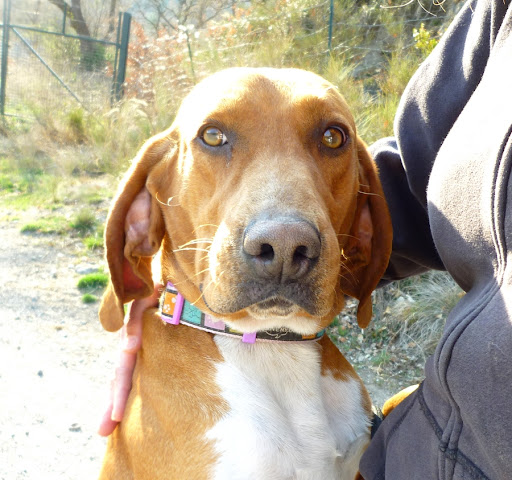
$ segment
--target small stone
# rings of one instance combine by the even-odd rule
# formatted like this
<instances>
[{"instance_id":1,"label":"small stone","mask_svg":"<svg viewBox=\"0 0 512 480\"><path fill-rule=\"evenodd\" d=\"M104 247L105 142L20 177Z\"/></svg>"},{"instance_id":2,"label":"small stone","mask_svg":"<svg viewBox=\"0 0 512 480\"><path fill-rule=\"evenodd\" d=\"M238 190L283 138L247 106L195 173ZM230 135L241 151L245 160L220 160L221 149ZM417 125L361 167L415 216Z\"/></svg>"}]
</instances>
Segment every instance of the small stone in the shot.
<instances>
[{"instance_id":1,"label":"small stone","mask_svg":"<svg viewBox=\"0 0 512 480\"><path fill-rule=\"evenodd\" d=\"M69 431L74 432L81 432L81 427L76 423L74 423L70 426Z\"/></svg>"},{"instance_id":2,"label":"small stone","mask_svg":"<svg viewBox=\"0 0 512 480\"><path fill-rule=\"evenodd\" d=\"M91 264L82 263L78 265L75 268L76 273L80 274L81 275L85 275L96 272L100 269L96 266Z\"/></svg>"},{"instance_id":3,"label":"small stone","mask_svg":"<svg viewBox=\"0 0 512 480\"><path fill-rule=\"evenodd\" d=\"M43 371L41 370L39 370L37 374L41 379L43 376Z\"/></svg>"}]
</instances>

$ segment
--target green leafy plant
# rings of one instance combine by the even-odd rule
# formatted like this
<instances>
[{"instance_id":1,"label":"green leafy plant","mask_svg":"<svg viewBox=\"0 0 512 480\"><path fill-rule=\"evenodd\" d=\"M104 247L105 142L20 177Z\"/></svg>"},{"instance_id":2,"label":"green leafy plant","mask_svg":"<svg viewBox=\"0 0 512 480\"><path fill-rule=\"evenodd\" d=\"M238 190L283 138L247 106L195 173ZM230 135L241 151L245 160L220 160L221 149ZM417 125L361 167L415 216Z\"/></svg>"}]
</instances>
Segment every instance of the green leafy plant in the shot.
<instances>
[{"instance_id":1,"label":"green leafy plant","mask_svg":"<svg viewBox=\"0 0 512 480\"><path fill-rule=\"evenodd\" d=\"M92 273L85 275L79 279L77 286L81 290L88 290L93 291L102 288L106 287L109 278L108 275L102 272L95 272L97 273Z\"/></svg>"},{"instance_id":2,"label":"green leafy plant","mask_svg":"<svg viewBox=\"0 0 512 480\"><path fill-rule=\"evenodd\" d=\"M15 185L9 175L4 174L0 174L0 191L2 190L8 192L13 192L15 188Z\"/></svg>"},{"instance_id":3,"label":"green leafy plant","mask_svg":"<svg viewBox=\"0 0 512 480\"><path fill-rule=\"evenodd\" d=\"M93 212L87 209L83 209L76 213L72 220L70 224L71 228L77 232L80 236L84 236L94 230L97 224L97 220Z\"/></svg>"},{"instance_id":4,"label":"green leafy plant","mask_svg":"<svg viewBox=\"0 0 512 480\"><path fill-rule=\"evenodd\" d=\"M103 240L102 236L91 236L83 239L83 242L87 249L92 250L99 250L103 248Z\"/></svg>"},{"instance_id":5,"label":"green leafy plant","mask_svg":"<svg viewBox=\"0 0 512 480\"><path fill-rule=\"evenodd\" d=\"M430 32L426 29L424 23L421 24L419 29L415 28L413 30L413 36L415 43L415 48L419 50L424 57L428 56L438 43L438 40L432 37Z\"/></svg>"},{"instance_id":6,"label":"green leafy plant","mask_svg":"<svg viewBox=\"0 0 512 480\"><path fill-rule=\"evenodd\" d=\"M72 137L74 137L78 143L82 143L86 137L86 126L84 112L83 108L76 108L67 113L67 121Z\"/></svg>"},{"instance_id":7,"label":"green leafy plant","mask_svg":"<svg viewBox=\"0 0 512 480\"><path fill-rule=\"evenodd\" d=\"M95 303L98 301L98 297L97 297L94 295L87 293L82 296L82 302L86 304L90 304Z\"/></svg>"}]
</instances>

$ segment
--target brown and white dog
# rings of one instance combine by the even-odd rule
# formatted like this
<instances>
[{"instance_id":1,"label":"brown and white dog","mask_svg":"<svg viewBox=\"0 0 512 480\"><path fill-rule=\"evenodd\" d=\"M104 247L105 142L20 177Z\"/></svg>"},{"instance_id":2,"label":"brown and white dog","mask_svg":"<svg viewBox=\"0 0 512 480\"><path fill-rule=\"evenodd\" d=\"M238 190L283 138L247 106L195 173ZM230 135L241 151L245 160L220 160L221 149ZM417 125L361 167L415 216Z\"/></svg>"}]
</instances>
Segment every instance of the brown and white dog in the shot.
<instances>
[{"instance_id":1,"label":"brown and white dog","mask_svg":"<svg viewBox=\"0 0 512 480\"><path fill-rule=\"evenodd\" d=\"M386 268L391 248L391 225L375 166L360 138L346 103L333 85L313 73L292 69L230 69L213 75L196 86L184 101L171 128L146 142L123 180L111 209L106 229L106 253L112 279L100 307L100 322L111 332L123 325L123 304L153 293L151 257L161 250L161 282L172 282L191 309L197 309L207 331L163 322L164 314L149 309L144 316L143 345L139 355L124 420L109 439L101 479L355 479L360 457L369 440L370 397L351 366L322 331L344 307L345 294L359 299L358 323L365 328L371 317L371 293ZM278 337L285 333L297 341L267 341L260 336Z\"/></svg>"}]
</instances>

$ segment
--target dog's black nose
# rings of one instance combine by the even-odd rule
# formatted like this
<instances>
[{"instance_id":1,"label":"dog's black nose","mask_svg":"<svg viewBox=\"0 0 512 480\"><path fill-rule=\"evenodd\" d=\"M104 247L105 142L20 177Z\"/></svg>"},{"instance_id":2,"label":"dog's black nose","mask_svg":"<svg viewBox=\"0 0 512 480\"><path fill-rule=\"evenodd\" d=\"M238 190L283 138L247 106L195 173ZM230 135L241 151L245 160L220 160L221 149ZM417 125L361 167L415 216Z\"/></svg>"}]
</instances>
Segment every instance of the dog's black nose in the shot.
<instances>
[{"instance_id":1,"label":"dog's black nose","mask_svg":"<svg viewBox=\"0 0 512 480\"><path fill-rule=\"evenodd\" d=\"M254 272L258 277L272 279L281 283L298 280L306 275L311 269L320 255L321 247L321 242L319 233L314 226L302 219L290 216L267 219L261 219L253 222L245 229L243 241L243 251Z\"/></svg>"}]
</instances>

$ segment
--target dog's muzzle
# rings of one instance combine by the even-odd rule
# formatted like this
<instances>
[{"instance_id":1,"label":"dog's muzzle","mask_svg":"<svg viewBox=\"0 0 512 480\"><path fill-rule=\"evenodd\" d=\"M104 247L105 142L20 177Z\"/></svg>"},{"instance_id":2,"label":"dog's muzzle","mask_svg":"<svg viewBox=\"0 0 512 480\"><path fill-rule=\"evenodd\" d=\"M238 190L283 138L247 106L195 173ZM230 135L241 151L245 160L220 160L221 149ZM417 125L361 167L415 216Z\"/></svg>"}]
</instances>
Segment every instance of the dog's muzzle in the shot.
<instances>
[{"instance_id":1,"label":"dog's muzzle","mask_svg":"<svg viewBox=\"0 0 512 480\"><path fill-rule=\"evenodd\" d=\"M259 219L250 223L244 231L243 242L242 246L244 259L249 268L254 280L266 280L279 284L284 284L300 281L306 277L316 264L320 256L321 250L321 241L319 233L315 227L305 220L294 216L283 216L279 217Z\"/></svg>"}]
</instances>

